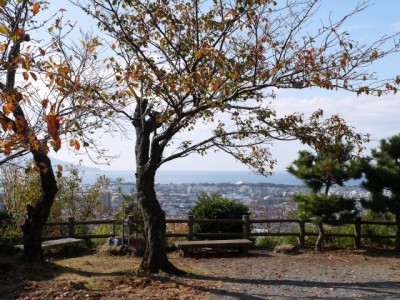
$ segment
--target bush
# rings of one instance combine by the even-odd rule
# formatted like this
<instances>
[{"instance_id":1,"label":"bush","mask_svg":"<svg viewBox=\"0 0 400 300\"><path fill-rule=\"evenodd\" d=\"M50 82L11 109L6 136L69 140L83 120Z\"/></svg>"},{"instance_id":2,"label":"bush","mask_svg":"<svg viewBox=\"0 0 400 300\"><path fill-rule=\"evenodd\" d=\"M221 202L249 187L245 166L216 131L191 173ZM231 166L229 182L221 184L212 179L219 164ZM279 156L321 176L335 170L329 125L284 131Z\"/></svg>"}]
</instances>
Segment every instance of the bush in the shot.
<instances>
[{"instance_id":1,"label":"bush","mask_svg":"<svg viewBox=\"0 0 400 300\"><path fill-rule=\"evenodd\" d=\"M0 252L7 253L13 253L14 249L14 245L21 243L22 243L22 237L21 228L12 222L3 222L0 227Z\"/></svg>"},{"instance_id":2,"label":"bush","mask_svg":"<svg viewBox=\"0 0 400 300\"><path fill-rule=\"evenodd\" d=\"M295 236L274 237L268 236L263 236L265 237L260 237L256 239L256 247L259 248L274 248L274 247L279 245L288 244L297 245L298 243L298 238Z\"/></svg>"},{"instance_id":3,"label":"bush","mask_svg":"<svg viewBox=\"0 0 400 300\"><path fill-rule=\"evenodd\" d=\"M242 215L249 214L249 210L247 206L232 199L224 198L218 194L213 194L210 196L203 194L198 197L198 201L192 209L190 210L189 215L193 215L194 219L242 219ZM195 224L194 231L197 233L243 233L243 228L241 223L206 223L204 224Z\"/></svg>"}]
</instances>

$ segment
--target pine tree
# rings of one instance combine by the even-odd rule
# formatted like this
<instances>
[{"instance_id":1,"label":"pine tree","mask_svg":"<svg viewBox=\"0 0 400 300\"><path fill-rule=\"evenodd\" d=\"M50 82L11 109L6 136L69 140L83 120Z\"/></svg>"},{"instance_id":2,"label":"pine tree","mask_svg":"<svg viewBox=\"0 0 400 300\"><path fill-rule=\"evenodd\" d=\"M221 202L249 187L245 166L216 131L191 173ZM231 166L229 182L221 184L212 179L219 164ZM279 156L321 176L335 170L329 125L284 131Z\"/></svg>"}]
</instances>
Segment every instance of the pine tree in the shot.
<instances>
[{"instance_id":1,"label":"pine tree","mask_svg":"<svg viewBox=\"0 0 400 300\"><path fill-rule=\"evenodd\" d=\"M341 197L328 195L330 188L334 185L343 186L346 181L352 178L358 178L361 174L359 159L353 153L354 147L351 143L343 142L340 135L333 136L329 131L319 136L319 140L310 145L314 148L315 152L305 151L300 151L299 156L287 169L289 173L304 181L305 185L313 191L311 195L300 194L295 195L293 199L299 204L299 217L302 219L312 219L314 223L318 226L319 234L315 246L316 251L321 251L321 247L325 232L323 224L338 225L347 220L352 219L357 215L356 204L354 199L348 199Z\"/></svg>"},{"instance_id":2,"label":"pine tree","mask_svg":"<svg viewBox=\"0 0 400 300\"><path fill-rule=\"evenodd\" d=\"M375 212L394 215L397 228L396 237L396 242L395 247L396 251L400 251L400 134L389 138L381 140L379 149L372 150L372 160L364 167L365 177L363 185L372 195L371 200L363 200L362 205L366 208L368 208Z\"/></svg>"}]
</instances>

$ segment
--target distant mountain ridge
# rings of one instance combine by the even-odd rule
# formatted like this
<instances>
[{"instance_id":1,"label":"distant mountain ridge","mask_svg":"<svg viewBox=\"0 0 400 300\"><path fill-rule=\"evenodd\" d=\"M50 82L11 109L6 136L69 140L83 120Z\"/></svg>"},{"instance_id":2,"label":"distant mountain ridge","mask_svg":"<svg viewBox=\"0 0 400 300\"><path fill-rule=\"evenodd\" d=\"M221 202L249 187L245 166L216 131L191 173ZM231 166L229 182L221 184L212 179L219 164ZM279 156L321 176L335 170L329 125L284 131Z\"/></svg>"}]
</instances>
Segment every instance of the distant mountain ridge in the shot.
<instances>
[{"instance_id":1,"label":"distant mountain ridge","mask_svg":"<svg viewBox=\"0 0 400 300\"><path fill-rule=\"evenodd\" d=\"M63 166L63 168L67 167L69 165L75 165L81 170L87 172L104 172L101 168L95 167L90 167L80 164L76 164L58 159L54 157L50 157L53 167L57 165L59 165Z\"/></svg>"}]
</instances>

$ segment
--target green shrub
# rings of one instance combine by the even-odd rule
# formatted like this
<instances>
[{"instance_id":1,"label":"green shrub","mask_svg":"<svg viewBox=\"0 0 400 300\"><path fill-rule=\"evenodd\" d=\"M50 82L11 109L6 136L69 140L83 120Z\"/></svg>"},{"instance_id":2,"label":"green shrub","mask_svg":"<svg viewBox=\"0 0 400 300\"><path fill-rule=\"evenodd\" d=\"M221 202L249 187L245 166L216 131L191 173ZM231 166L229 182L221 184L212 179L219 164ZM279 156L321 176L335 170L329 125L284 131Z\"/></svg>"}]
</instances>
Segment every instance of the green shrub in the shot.
<instances>
[{"instance_id":1,"label":"green shrub","mask_svg":"<svg viewBox=\"0 0 400 300\"><path fill-rule=\"evenodd\" d=\"M394 225L390 226L386 225L382 225L364 224L362 227L362 234L369 235L396 235L396 226ZM381 247L386 248L395 246L395 239L377 238L363 238L361 242L363 246L376 247ZM393 214L378 213L368 210L367 213L362 216L362 221L375 221L394 222L395 218Z\"/></svg>"},{"instance_id":2,"label":"green shrub","mask_svg":"<svg viewBox=\"0 0 400 300\"><path fill-rule=\"evenodd\" d=\"M273 248L276 246L284 244L288 244L297 245L298 243L298 238L295 236L274 237L268 236L264 236L266 237L261 237L257 238L255 245L259 248Z\"/></svg>"},{"instance_id":3,"label":"green shrub","mask_svg":"<svg viewBox=\"0 0 400 300\"><path fill-rule=\"evenodd\" d=\"M249 210L247 206L232 199L224 198L218 194L213 194L210 196L202 194L198 197L198 201L192 209L190 210L189 215L193 215L194 219L242 219L242 216L249 213ZM205 223L203 224L195 224L194 229L196 233L243 233L243 227L241 223Z\"/></svg>"},{"instance_id":4,"label":"green shrub","mask_svg":"<svg viewBox=\"0 0 400 300\"><path fill-rule=\"evenodd\" d=\"M21 228L12 222L5 222L1 223L0 221L0 252L8 253L12 253L14 250L14 245L22 243L22 237Z\"/></svg>"}]
</instances>

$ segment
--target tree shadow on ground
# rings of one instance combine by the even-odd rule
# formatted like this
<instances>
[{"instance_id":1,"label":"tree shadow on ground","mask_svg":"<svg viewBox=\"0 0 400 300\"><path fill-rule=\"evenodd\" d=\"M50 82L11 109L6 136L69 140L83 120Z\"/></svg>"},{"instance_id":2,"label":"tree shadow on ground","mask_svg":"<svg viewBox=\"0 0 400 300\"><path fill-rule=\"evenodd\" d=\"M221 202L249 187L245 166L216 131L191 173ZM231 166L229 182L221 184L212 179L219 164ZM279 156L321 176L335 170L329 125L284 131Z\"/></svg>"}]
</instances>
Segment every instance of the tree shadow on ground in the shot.
<instances>
[{"instance_id":1,"label":"tree shadow on ground","mask_svg":"<svg viewBox=\"0 0 400 300\"><path fill-rule=\"evenodd\" d=\"M393 249L372 248L366 248L364 249L363 249L362 253L364 256L375 257L394 258L400 258L400 252L397 252Z\"/></svg>"},{"instance_id":2,"label":"tree shadow on ground","mask_svg":"<svg viewBox=\"0 0 400 300\"><path fill-rule=\"evenodd\" d=\"M209 260L216 259L220 259L224 258L228 259L233 258L268 258L272 257L270 254L264 251L263 252L250 250L251 251L247 254L243 255L240 251L236 250L222 249L197 249L194 251L190 252L190 254L187 258L198 259L211 259Z\"/></svg>"},{"instance_id":3,"label":"tree shadow on ground","mask_svg":"<svg viewBox=\"0 0 400 300\"><path fill-rule=\"evenodd\" d=\"M321 290L320 294L324 294L324 291L331 291L337 289L351 290L370 294L362 297L364 299L400 299L400 285L398 282L388 281L351 282L336 282L326 281L328 282L306 280L264 279L236 278L201 275L190 275L193 279L209 281L210 282L221 282L226 284L227 289L209 289L202 287L198 287L201 291L217 295L229 297L236 299L267 299L264 297L269 297L272 299L302 299L300 298L310 299L310 295L285 296L284 290L288 288L304 288L308 289L317 288ZM282 293L271 294L266 288L267 286L281 289ZM324 296L323 299L338 299L338 296ZM238 291L238 285L242 285L243 291ZM346 298L341 296L340 299L355 299L351 297ZM228 287L231 285L237 285L234 289ZM253 290L250 286L256 286ZM244 285L250 285L245 288Z\"/></svg>"}]
</instances>

